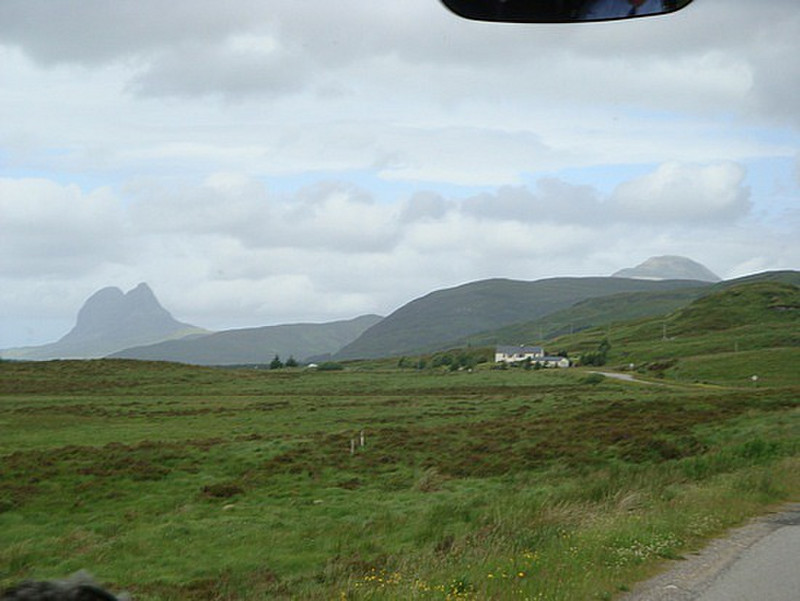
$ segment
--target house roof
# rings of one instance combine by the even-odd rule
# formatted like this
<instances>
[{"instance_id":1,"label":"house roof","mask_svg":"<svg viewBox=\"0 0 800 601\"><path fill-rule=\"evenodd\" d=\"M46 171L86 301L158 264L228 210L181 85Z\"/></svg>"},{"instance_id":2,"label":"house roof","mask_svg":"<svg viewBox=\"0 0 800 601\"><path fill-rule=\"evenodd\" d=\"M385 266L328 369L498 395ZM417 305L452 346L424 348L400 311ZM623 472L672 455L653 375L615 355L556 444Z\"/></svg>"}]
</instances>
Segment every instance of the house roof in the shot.
<instances>
[{"instance_id":1,"label":"house roof","mask_svg":"<svg viewBox=\"0 0 800 601\"><path fill-rule=\"evenodd\" d=\"M529 353L534 354L540 354L544 352L544 348L537 346L515 346L508 345L504 346L496 346L496 353L502 353L507 355L511 355L519 353L525 354Z\"/></svg>"}]
</instances>

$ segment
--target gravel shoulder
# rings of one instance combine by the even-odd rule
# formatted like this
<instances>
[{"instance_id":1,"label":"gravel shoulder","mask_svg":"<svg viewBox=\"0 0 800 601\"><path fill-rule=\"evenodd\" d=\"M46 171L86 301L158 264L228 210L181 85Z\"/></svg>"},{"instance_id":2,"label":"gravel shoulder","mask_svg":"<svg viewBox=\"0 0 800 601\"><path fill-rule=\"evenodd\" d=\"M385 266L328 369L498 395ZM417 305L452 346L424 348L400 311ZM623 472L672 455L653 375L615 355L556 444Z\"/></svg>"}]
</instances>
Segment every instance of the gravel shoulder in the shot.
<instances>
[{"instance_id":1,"label":"gravel shoulder","mask_svg":"<svg viewBox=\"0 0 800 601\"><path fill-rule=\"evenodd\" d=\"M712 597L705 594L714 595L712 589L719 586L728 574L732 566L761 541L783 528L789 526L800 526L800 503L793 503L782 507L770 514L751 520L747 525L733 530L725 537L713 540L703 549L694 553L687 554L683 560L677 560L666 565L667 571L635 586L631 592L620 598L620 601L697 601ZM784 559L797 565L796 555Z\"/></svg>"}]
</instances>

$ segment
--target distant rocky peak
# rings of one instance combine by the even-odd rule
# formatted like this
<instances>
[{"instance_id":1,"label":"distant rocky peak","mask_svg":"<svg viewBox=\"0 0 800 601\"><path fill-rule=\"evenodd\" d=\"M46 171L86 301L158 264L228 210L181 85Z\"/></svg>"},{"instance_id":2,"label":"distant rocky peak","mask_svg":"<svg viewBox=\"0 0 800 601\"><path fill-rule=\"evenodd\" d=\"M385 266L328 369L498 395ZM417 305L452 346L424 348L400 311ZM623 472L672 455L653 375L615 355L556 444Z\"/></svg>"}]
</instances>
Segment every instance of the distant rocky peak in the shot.
<instances>
[{"instance_id":1,"label":"distant rocky peak","mask_svg":"<svg viewBox=\"0 0 800 601\"><path fill-rule=\"evenodd\" d=\"M129 291L124 295L126 305L140 310L154 310L165 311L160 304L151 288L145 283L141 283Z\"/></svg>"},{"instance_id":2,"label":"distant rocky peak","mask_svg":"<svg viewBox=\"0 0 800 601\"><path fill-rule=\"evenodd\" d=\"M652 257L637 266L620 270L614 273L612 277L655 280L679 279L688 280L695 280L709 282L718 282L722 279L703 265L686 257L670 255L662 256Z\"/></svg>"},{"instance_id":3,"label":"distant rocky peak","mask_svg":"<svg viewBox=\"0 0 800 601\"><path fill-rule=\"evenodd\" d=\"M155 300L155 296L152 290L147 283L141 281L137 286L126 293L125 296L132 297L146 297Z\"/></svg>"},{"instance_id":4,"label":"distant rocky peak","mask_svg":"<svg viewBox=\"0 0 800 601\"><path fill-rule=\"evenodd\" d=\"M86 358L103 357L127 348L158 343L167 340L177 339L192 334L207 333L200 328L175 320L159 302L147 283L141 283L126 293L116 287L102 288L90 296L79 310L75 326L59 340L49 344L17 350L14 356L21 359L43 360L58 358Z\"/></svg>"},{"instance_id":5,"label":"distant rocky peak","mask_svg":"<svg viewBox=\"0 0 800 601\"><path fill-rule=\"evenodd\" d=\"M85 302L84 306L93 303L114 302L124 297L124 294L120 288L111 286L112 287L106 287L99 290L90 296Z\"/></svg>"},{"instance_id":6,"label":"distant rocky peak","mask_svg":"<svg viewBox=\"0 0 800 601\"><path fill-rule=\"evenodd\" d=\"M88 298L78 313L76 328L80 330L87 328L104 328L113 327L133 314L169 315L167 311L161 306L150 287L145 283L141 283L133 289L124 294L118 287L107 287L101 289Z\"/></svg>"},{"instance_id":7,"label":"distant rocky peak","mask_svg":"<svg viewBox=\"0 0 800 601\"><path fill-rule=\"evenodd\" d=\"M111 317L117 313L116 308L123 302L125 297L122 291L116 287L107 287L99 290L90 296L84 303L78 312L77 321L77 325L88 324L98 320Z\"/></svg>"}]
</instances>

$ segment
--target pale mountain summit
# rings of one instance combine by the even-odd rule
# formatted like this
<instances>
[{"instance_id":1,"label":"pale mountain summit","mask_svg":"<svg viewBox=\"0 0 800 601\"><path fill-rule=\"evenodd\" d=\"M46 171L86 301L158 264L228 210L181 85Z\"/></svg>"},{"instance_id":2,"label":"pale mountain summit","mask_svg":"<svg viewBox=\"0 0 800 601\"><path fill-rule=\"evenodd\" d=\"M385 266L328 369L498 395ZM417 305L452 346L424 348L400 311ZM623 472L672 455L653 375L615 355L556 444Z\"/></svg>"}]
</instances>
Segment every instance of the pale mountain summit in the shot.
<instances>
[{"instance_id":1,"label":"pale mountain summit","mask_svg":"<svg viewBox=\"0 0 800 601\"><path fill-rule=\"evenodd\" d=\"M686 257L668 255L664 256L652 257L632 268L625 268L614 273L611 277L653 280L672 280L677 279L710 282L718 282L722 279L703 265Z\"/></svg>"}]
</instances>

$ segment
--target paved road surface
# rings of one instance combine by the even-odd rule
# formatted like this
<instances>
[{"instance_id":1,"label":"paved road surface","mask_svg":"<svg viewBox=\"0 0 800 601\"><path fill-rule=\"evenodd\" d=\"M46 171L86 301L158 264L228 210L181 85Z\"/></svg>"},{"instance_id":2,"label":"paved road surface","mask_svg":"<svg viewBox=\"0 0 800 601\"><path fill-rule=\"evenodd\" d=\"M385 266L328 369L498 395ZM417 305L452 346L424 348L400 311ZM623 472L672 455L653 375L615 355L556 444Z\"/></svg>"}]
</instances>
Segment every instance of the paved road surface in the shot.
<instances>
[{"instance_id":1,"label":"paved road surface","mask_svg":"<svg viewBox=\"0 0 800 601\"><path fill-rule=\"evenodd\" d=\"M787 507L783 512L766 516L732 532L725 538L713 541L707 548L683 561L675 562L671 569L649 581L637 586L632 594L624 597L624 601L800 601L800 502Z\"/></svg>"},{"instance_id":2,"label":"paved road surface","mask_svg":"<svg viewBox=\"0 0 800 601\"><path fill-rule=\"evenodd\" d=\"M698 601L800 601L800 525L782 527L743 552L739 558L728 569L724 570L706 591L698 597Z\"/></svg>"}]
</instances>

